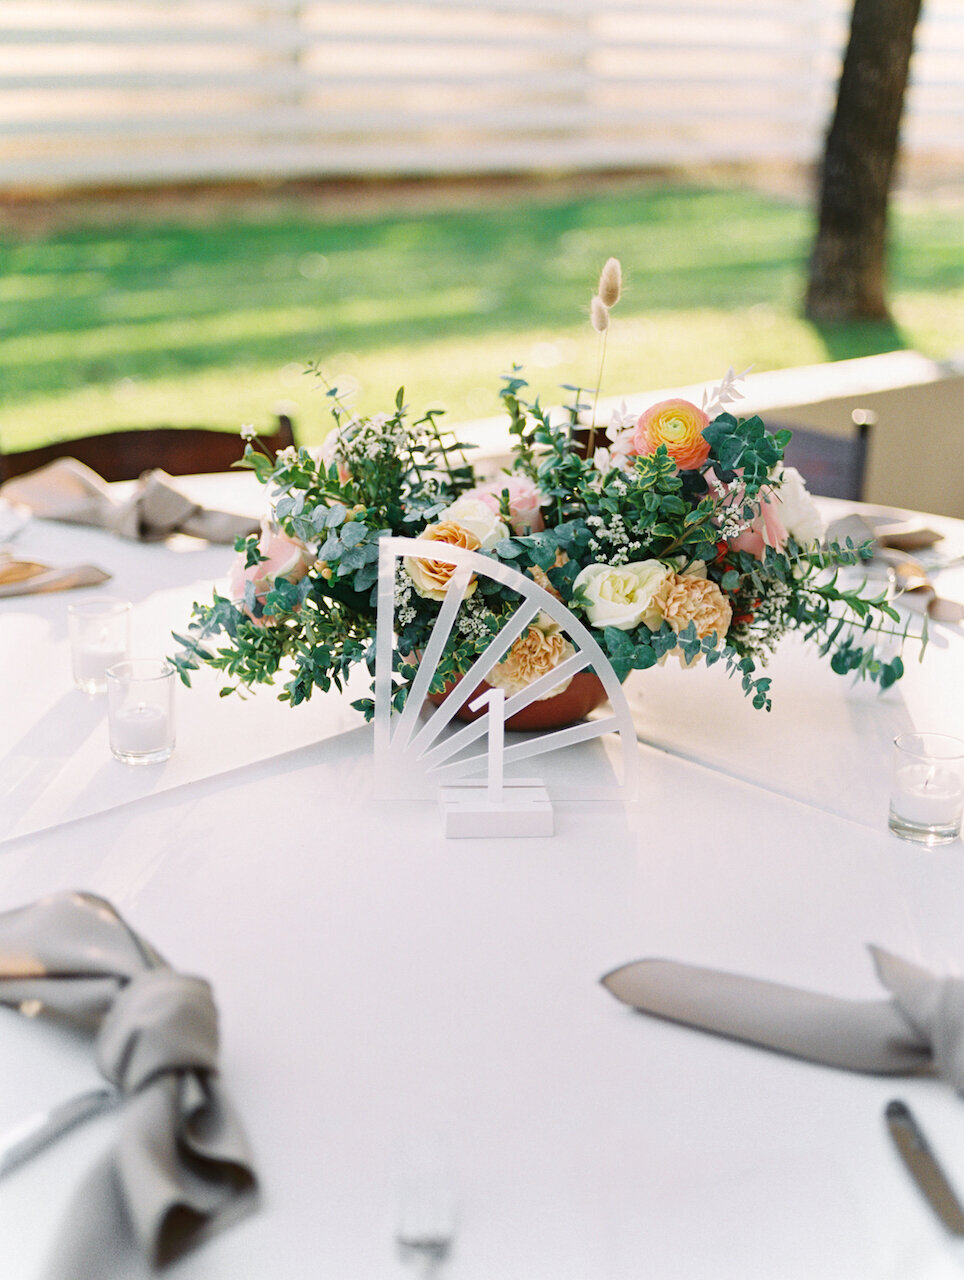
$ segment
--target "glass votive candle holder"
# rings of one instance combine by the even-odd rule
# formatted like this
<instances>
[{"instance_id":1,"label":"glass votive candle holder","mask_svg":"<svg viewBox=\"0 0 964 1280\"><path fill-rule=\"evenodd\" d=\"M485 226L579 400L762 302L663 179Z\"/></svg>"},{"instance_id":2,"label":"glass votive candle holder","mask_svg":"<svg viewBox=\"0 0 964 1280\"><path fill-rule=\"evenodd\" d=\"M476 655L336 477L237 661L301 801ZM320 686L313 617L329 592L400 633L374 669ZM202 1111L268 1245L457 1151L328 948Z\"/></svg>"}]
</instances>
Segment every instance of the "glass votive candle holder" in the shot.
<instances>
[{"instance_id":1,"label":"glass votive candle holder","mask_svg":"<svg viewBox=\"0 0 964 1280\"><path fill-rule=\"evenodd\" d=\"M129 654L131 605L127 602L107 597L99 597L68 606L68 623L74 684L78 689L91 694L104 692L106 688L106 672L108 668L127 658Z\"/></svg>"},{"instance_id":2,"label":"glass votive candle holder","mask_svg":"<svg viewBox=\"0 0 964 1280\"><path fill-rule=\"evenodd\" d=\"M964 741L948 735L929 733L904 733L894 739L894 768L890 802L889 827L897 836L931 846L951 842L960 836L964 798Z\"/></svg>"},{"instance_id":3,"label":"glass votive candle holder","mask_svg":"<svg viewBox=\"0 0 964 1280\"><path fill-rule=\"evenodd\" d=\"M147 764L160 762L170 758L175 744L174 693L175 687L175 669L166 660L140 659L117 663L107 671L109 749L116 758L127 764Z\"/></svg>"}]
</instances>

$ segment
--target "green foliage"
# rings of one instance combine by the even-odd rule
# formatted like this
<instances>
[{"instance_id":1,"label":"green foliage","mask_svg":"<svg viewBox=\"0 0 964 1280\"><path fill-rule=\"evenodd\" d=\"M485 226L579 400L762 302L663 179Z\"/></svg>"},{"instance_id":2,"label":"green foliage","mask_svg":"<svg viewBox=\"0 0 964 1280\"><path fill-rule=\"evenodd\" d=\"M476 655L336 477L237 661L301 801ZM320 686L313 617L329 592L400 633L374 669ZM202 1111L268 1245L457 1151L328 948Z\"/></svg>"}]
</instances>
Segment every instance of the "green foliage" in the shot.
<instances>
[{"instance_id":1,"label":"green foliage","mask_svg":"<svg viewBox=\"0 0 964 1280\"><path fill-rule=\"evenodd\" d=\"M711 444L710 461L718 465L722 478L728 478L737 472L741 476L747 498L754 498L768 479L772 470L782 458L784 449L792 434L785 430L771 435L758 415L747 419L738 419L728 413L722 413L702 431L703 437Z\"/></svg>"}]
</instances>

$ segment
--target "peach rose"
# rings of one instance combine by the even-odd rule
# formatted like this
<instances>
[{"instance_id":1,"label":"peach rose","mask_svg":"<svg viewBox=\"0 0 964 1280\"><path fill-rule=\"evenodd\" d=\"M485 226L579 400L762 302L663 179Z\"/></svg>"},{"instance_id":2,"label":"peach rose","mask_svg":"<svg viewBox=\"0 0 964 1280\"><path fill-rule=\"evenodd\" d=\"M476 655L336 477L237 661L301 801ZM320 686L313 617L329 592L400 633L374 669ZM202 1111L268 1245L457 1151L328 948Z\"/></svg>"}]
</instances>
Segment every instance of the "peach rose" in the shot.
<instances>
[{"instance_id":1,"label":"peach rose","mask_svg":"<svg viewBox=\"0 0 964 1280\"><path fill-rule=\"evenodd\" d=\"M257 548L265 559L254 565L246 566L244 553L239 553L230 571L229 590L231 599L240 602L244 600L247 582L253 583L256 601L263 604L268 593L278 579L296 583L304 577L314 558L313 554L302 544L267 522L263 522ZM245 612L255 621L262 622L245 607Z\"/></svg>"},{"instance_id":2,"label":"peach rose","mask_svg":"<svg viewBox=\"0 0 964 1280\"><path fill-rule=\"evenodd\" d=\"M465 496L477 499L485 503L496 515L501 513L501 496L504 490L508 491L509 522L512 532L520 535L531 532L540 532L546 528L541 511L543 495L531 478L520 474L510 476L500 477L489 483L469 491Z\"/></svg>"},{"instance_id":3,"label":"peach rose","mask_svg":"<svg viewBox=\"0 0 964 1280\"><path fill-rule=\"evenodd\" d=\"M632 453L642 456L654 453L659 445L665 445L670 456L680 470L696 470L707 460L711 445L702 437L702 431L709 423L708 415L685 399L669 399L653 406L640 416L632 437Z\"/></svg>"},{"instance_id":4,"label":"peach rose","mask_svg":"<svg viewBox=\"0 0 964 1280\"><path fill-rule=\"evenodd\" d=\"M425 598L443 601L456 566L448 562L418 557L405 557L403 561L405 568L412 580L418 594ZM482 545L476 535L453 521L444 521L438 524L429 526L418 536L422 539L431 540L473 551ZM473 576L465 593L466 597L474 593L477 584Z\"/></svg>"},{"instance_id":5,"label":"peach rose","mask_svg":"<svg viewBox=\"0 0 964 1280\"><path fill-rule=\"evenodd\" d=\"M692 622L699 640L714 633L721 643L728 631L732 620L732 609L730 603L718 585L704 576L674 574L663 607L663 616L677 634L683 630ZM681 650L677 649L684 664L689 666L682 657Z\"/></svg>"},{"instance_id":6,"label":"peach rose","mask_svg":"<svg viewBox=\"0 0 964 1280\"><path fill-rule=\"evenodd\" d=\"M504 660L494 666L486 678L490 685L501 688L510 696L526 688L537 679L553 670L575 653L574 646L564 637L558 624L545 614L541 613L524 635L516 639ZM563 692L571 682L570 676L535 700L545 700Z\"/></svg>"}]
</instances>

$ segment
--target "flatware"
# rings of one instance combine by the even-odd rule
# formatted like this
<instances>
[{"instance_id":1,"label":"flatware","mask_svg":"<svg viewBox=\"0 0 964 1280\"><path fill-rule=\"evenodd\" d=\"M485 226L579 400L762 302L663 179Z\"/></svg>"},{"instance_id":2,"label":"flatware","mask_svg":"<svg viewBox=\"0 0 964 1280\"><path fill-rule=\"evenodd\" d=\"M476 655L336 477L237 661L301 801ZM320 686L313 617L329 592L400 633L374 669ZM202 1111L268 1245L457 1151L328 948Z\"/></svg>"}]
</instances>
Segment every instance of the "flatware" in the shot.
<instances>
[{"instance_id":1,"label":"flatware","mask_svg":"<svg viewBox=\"0 0 964 1280\"><path fill-rule=\"evenodd\" d=\"M18 1167L84 1121L116 1106L122 1096L118 1090L99 1088L78 1095L46 1111L34 1114L7 1132L0 1141L0 1178Z\"/></svg>"},{"instance_id":2,"label":"flatware","mask_svg":"<svg viewBox=\"0 0 964 1280\"><path fill-rule=\"evenodd\" d=\"M896 1099L889 1102L885 1110L885 1117L891 1136L906 1167L924 1196L947 1230L957 1236L964 1236L964 1209L932 1151L918 1123L905 1102Z\"/></svg>"},{"instance_id":3,"label":"flatware","mask_svg":"<svg viewBox=\"0 0 964 1280\"><path fill-rule=\"evenodd\" d=\"M935 621L953 623L964 620L964 604L940 596L930 579L927 569L920 561L904 552L882 550L879 555L890 567L894 575L900 602L920 612L924 612Z\"/></svg>"},{"instance_id":4,"label":"flatware","mask_svg":"<svg viewBox=\"0 0 964 1280\"><path fill-rule=\"evenodd\" d=\"M419 1276L435 1277L451 1251L455 1233L455 1205L446 1163L431 1144L422 1144L407 1153L399 1184L395 1238L400 1259Z\"/></svg>"}]
</instances>

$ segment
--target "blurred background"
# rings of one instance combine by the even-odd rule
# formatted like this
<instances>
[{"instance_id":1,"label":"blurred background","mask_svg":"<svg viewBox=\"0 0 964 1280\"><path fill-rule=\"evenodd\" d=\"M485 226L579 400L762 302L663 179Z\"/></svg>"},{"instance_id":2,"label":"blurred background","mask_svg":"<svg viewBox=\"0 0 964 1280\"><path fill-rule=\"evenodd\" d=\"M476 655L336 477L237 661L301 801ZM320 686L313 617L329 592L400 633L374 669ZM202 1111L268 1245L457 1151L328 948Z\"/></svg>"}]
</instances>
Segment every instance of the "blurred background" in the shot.
<instances>
[{"instance_id":1,"label":"blurred background","mask_svg":"<svg viewBox=\"0 0 964 1280\"><path fill-rule=\"evenodd\" d=\"M586 317L600 267L610 255L622 259L626 286L610 332L603 395L635 403L648 392L719 379L730 365L759 373L807 367L806 390L790 377L769 394L781 419L849 432L854 405L870 406L876 418L866 497L964 516L964 355L964 10L958 0L926 0L917 17L888 213L883 312L828 316L804 302L817 223L820 165L852 22L853 0L374 0L370 3L206 0L0 0L0 451L129 426L270 427L279 411L291 414L301 442L320 441L328 427L323 384L307 367L312 361L366 413L389 408L400 384L413 408L443 406L454 422L497 414L500 375L518 363L547 403L567 399L561 384L595 385L600 349Z\"/></svg>"}]
</instances>

